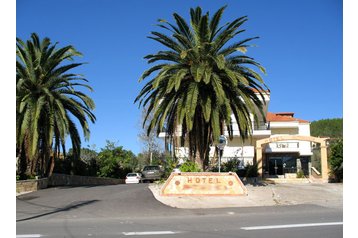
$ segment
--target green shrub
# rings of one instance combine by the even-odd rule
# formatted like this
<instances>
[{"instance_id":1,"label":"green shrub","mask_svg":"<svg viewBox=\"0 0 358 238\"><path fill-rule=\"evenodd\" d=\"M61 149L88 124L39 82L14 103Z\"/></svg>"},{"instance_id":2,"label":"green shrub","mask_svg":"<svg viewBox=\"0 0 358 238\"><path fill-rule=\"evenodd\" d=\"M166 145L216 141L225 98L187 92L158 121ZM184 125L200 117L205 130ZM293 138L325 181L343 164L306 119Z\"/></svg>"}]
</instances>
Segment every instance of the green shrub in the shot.
<instances>
[{"instance_id":1,"label":"green shrub","mask_svg":"<svg viewBox=\"0 0 358 238\"><path fill-rule=\"evenodd\" d=\"M178 164L177 159L171 156L166 156L165 160L164 173L163 177L166 178L168 178L172 172L173 170L177 165Z\"/></svg>"},{"instance_id":2,"label":"green shrub","mask_svg":"<svg viewBox=\"0 0 358 238\"><path fill-rule=\"evenodd\" d=\"M221 171L224 172L237 172L238 168L240 164L240 160L239 160L235 158L236 159L231 159L226 162L222 164Z\"/></svg>"},{"instance_id":3,"label":"green shrub","mask_svg":"<svg viewBox=\"0 0 358 238\"><path fill-rule=\"evenodd\" d=\"M236 158L232 159L231 159L226 162L222 163L221 166L220 171L223 172L236 172L240 171L238 169L240 164L240 160ZM211 167L209 171L212 172L218 172L218 166L216 165L212 167Z\"/></svg>"},{"instance_id":4,"label":"green shrub","mask_svg":"<svg viewBox=\"0 0 358 238\"><path fill-rule=\"evenodd\" d=\"M335 179L335 181L339 182L342 181L343 177L343 140L341 139L336 141L331 145L330 149L329 162L331 170L330 173Z\"/></svg>"},{"instance_id":5,"label":"green shrub","mask_svg":"<svg viewBox=\"0 0 358 238\"><path fill-rule=\"evenodd\" d=\"M195 162L191 161L187 161L181 165L180 170L182 172L201 172L202 170L200 168Z\"/></svg>"},{"instance_id":6,"label":"green shrub","mask_svg":"<svg viewBox=\"0 0 358 238\"><path fill-rule=\"evenodd\" d=\"M246 173L246 177L257 177L258 175L258 168L257 163L253 163L255 164L250 165L252 164L247 164L245 167Z\"/></svg>"},{"instance_id":7,"label":"green shrub","mask_svg":"<svg viewBox=\"0 0 358 238\"><path fill-rule=\"evenodd\" d=\"M305 178L305 176L303 170L299 170L296 174L296 177L299 178Z\"/></svg>"}]
</instances>

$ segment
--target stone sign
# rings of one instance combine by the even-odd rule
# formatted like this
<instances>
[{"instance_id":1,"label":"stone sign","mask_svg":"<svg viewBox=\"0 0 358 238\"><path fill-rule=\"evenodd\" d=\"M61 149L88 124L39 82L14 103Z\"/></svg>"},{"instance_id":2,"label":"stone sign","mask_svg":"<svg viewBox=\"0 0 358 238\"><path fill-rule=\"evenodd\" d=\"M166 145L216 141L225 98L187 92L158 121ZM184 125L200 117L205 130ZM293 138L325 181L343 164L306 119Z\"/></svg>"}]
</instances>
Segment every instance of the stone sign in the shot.
<instances>
[{"instance_id":1,"label":"stone sign","mask_svg":"<svg viewBox=\"0 0 358 238\"><path fill-rule=\"evenodd\" d=\"M172 173L162 188L161 193L162 196L232 196L247 195L247 190L239 178L236 173L209 173L205 172L197 173L186 173Z\"/></svg>"}]
</instances>

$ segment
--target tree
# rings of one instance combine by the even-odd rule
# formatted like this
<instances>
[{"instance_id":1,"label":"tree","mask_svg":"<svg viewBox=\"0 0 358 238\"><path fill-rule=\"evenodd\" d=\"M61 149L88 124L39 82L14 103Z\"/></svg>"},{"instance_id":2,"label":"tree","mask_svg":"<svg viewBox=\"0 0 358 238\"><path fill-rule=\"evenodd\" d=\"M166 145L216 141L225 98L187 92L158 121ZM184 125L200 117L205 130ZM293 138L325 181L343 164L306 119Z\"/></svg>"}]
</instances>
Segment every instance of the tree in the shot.
<instances>
[{"instance_id":1,"label":"tree","mask_svg":"<svg viewBox=\"0 0 358 238\"><path fill-rule=\"evenodd\" d=\"M66 158L60 158L55 160L55 166L53 172L55 173L59 173L75 175L90 176L97 176L98 167L97 163L98 159L98 153L92 149L86 148L81 148L81 157L79 158L74 156L73 149L69 149L68 153L66 153Z\"/></svg>"},{"instance_id":2,"label":"tree","mask_svg":"<svg viewBox=\"0 0 358 238\"><path fill-rule=\"evenodd\" d=\"M167 48L154 54L150 54L144 57L149 63L158 63L145 71L139 81L144 80L157 71L155 76L146 83L135 100L141 106L148 108L146 121L151 112L153 116L148 127L147 134L154 130L158 135L165 126L166 137L166 144L171 144L173 148L185 145L189 147L189 158L199 164L204 170L209 160L209 149L211 144L219 139L226 126L229 133L229 138L233 139L233 130L230 126L232 113L238 123L241 137L245 140L252 132L252 121L249 115L257 108L263 119L263 91L268 89L260 75L249 67L254 66L265 73L265 69L253 58L243 55L251 45L246 44L259 37L248 38L229 45L230 40L244 32L241 28L242 24L248 20L246 16L240 17L231 22L219 26L222 15L226 7L222 7L210 18L209 13L202 14L202 8L190 9L190 25L179 15L174 12L175 25L160 18L158 26L170 32L170 36L153 30L148 38L155 40ZM258 116L254 115L254 120L258 120ZM180 136L180 141L176 139Z\"/></svg>"},{"instance_id":3,"label":"tree","mask_svg":"<svg viewBox=\"0 0 358 238\"><path fill-rule=\"evenodd\" d=\"M331 169L331 173L335 178L337 182L340 182L343 178L343 139L340 139L336 141L330 146L330 149L329 162Z\"/></svg>"},{"instance_id":4,"label":"tree","mask_svg":"<svg viewBox=\"0 0 358 238\"><path fill-rule=\"evenodd\" d=\"M133 172L137 165L137 160L135 155L130 151L125 150L122 146L118 146L113 142L107 140L106 143L107 143L105 147L101 149L101 151L98 155L98 165L99 167L98 176L102 177L123 178L129 172Z\"/></svg>"},{"instance_id":5,"label":"tree","mask_svg":"<svg viewBox=\"0 0 358 238\"><path fill-rule=\"evenodd\" d=\"M148 165L154 162L152 161L159 158L160 158L162 154L161 144L155 132L151 130L149 134L147 134L147 129L149 125L148 121L145 121L146 114L147 110L148 109L144 108L142 110L142 120L141 122L143 130L138 136L139 140L143 143L142 152L139 157L139 154L138 156L138 160L140 157L141 161L141 165ZM149 118L153 118L153 113L149 114Z\"/></svg>"},{"instance_id":6,"label":"tree","mask_svg":"<svg viewBox=\"0 0 358 238\"><path fill-rule=\"evenodd\" d=\"M318 136L323 137L338 138L342 138L343 136L343 119L341 118L334 118L330 119L324 119L311 122L310 128L311 130L311 135L316 137Z\"/></svg>"},{"instance_id":7,"label":"tree","mask_svg":"<svg viewBox=\"0 0 358 238\"><path fill-rule=\"evenodd\" d=\"M16 40L16 54L17 56L16 67L16 146L17 154L23 164L30 164L26 169L29 174L37 173L43 176L50 176L54 167L54 160L59 157L62 149L62 153L65 153L65 140L68 134L72 142L73 153L78 158L80 157L81 139L76 125L73 119L77 119L82 128L85 139L89 139L90 133L88 120L94 123L96 119L92 111L95 107L93 100L77 88L82 87L92 90L92 88L85 82L89 82L81 75L68 72L84 63L65 63L73 60L75 56L82 56L72 45L61 48L57 48L57 43L52 44L49 38L40 39L36 33L31 33L31 39L25 42L18 38ZM24 174L25 170L20 173Z\"/></svg>"}]
</instances>

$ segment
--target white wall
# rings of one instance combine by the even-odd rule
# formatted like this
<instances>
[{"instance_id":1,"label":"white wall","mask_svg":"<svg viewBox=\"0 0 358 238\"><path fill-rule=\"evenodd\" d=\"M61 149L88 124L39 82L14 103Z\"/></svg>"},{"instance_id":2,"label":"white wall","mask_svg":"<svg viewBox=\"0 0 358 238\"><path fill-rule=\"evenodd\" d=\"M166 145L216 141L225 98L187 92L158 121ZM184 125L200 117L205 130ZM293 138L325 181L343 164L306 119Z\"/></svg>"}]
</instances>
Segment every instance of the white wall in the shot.
<instances>
[{"instance_id":1,"label":"white wall","mask_svg":"<svg viewBox=\"0 0 358 238\"><path fill-rule=\"evenodd\" d=\"M311 148L311 142L307 141L300 141L300 146L299 144L300 151L299 151L301 156L308 156L312 155ZM300 123L299 128L299 135L304 136L310 136L310 124L308 123Z\"/></svg>"}]
</instances>

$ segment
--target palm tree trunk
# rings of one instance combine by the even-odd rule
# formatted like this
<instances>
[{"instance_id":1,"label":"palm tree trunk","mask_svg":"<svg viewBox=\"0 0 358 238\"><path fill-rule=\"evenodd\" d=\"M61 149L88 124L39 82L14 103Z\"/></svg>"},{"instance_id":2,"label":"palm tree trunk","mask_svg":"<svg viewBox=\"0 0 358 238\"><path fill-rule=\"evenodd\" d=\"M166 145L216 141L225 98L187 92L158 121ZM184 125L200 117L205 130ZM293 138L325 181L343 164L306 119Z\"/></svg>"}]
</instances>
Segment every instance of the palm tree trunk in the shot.
<instances>
[{"instance_id":1,"label":"palm tree trunk","mask_svg":"<svg viewBox=\"0 0 358 238\"><path fill-rule=\"evenodd\" d=\"M51 156L50 159L50 164L48 170L47 177L50 177L52 175L55 164L55 160L54 156Z\"/></svg>"},{"instance_id":2,"label":"palm tree trunk","mask_svg":"<svg viewBox=\"0 0 358 238\"><path fill-rule=\"evenodd\" d=\"M18 157L18 173L20 177L21 180L26 179L27 177L26 175L28 171L28 162L26 154L25 145L25 143L24 142L21 146L21 147L18 152L17 159Z\"/></svg>"}]
</instances>

